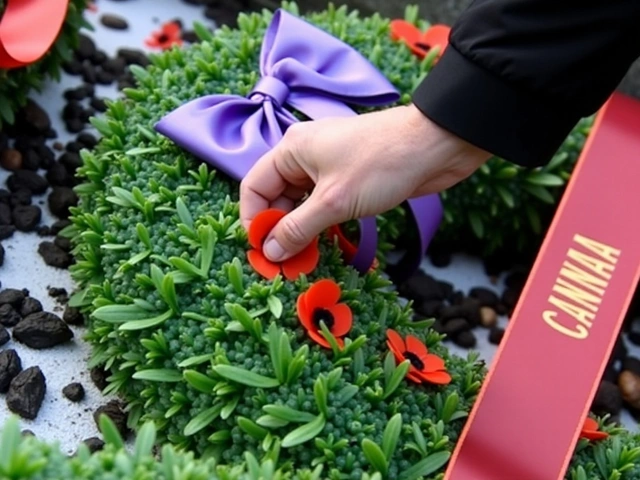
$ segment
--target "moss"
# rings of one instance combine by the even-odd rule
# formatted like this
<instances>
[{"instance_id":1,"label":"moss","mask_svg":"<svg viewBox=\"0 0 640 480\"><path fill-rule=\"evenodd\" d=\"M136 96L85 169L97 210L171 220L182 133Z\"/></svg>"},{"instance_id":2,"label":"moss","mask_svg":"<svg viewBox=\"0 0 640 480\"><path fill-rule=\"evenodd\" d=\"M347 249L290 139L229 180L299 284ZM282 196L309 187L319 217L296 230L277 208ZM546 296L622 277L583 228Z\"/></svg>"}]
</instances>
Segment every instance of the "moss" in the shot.
<instances>
[{"instance_id":1,"label":"moss","mask_svg":"<svg viewBox=\"0 0 640 480\"><path fill-rule=\"evenodd\" d=\"M46 55L36 62L28 66L9 70L0 70L0 127L4 124L14 124L14 115L20 107L24 106L31 92L40 90L47 78L58 80L60 76L62 64L71 58L73 49L77 47L79 30L83 27L91 28L83 18L82 14L86 6L86 0L70 0L68 12L59 36ZM6 1L0 0L0 15L4 10Z\"/></svg>"},{"instance_id":2,"label":"moss","mask_svg":"<svg viewBox=\"0 0 640 480\"><path fill-rule=\"evenodd\" d=\"M255 83L260 42L272 13L240 15L237 30L222 28L212 34L199 27L203 42L184 50L176 49L152 57L150 68L131 67L139 85L124 92L127 98L110 103L106 116L93 122L104 137L94 151L82 153L84 164L79 173L85 181L76 188L82 202L72 213L73 224L64 233L74 238L76 262L71 273L82 288L70 301L90 315L88 340L93 344L92 365L102 365L110 371L108 392L116 392L128 401L130 427L154 421L159 440L224 464L241 465L248 453L262 459L273 459L286 473L323 466L323 478L364 478L363 471L379 471L386 478L419 478L405 473L415 465L425 478L439 479L486 372L474 353L465 358L450 355L429 321L413 322L410 305L404 304L377 271L361 276L343 263L336 247L322 236L320 265L312 274L292 282L263 280L246 264L247 238L238 221L238 184L210 168L153 131L154 123L181 103L208 93L247 93ZM377 16L362 18L354 12L331 8L306 19L347 42L373 60L405 95L403 101L430 63L417 63L405 47L388 39L388 20ZM297 297L319 278L331 278L342 287L342 299L353 311L354 321L344 351L326 349L310 341L296 316ZM387 328L418 336L432 352L442 357L453 380L446 386L408 382L388 351L385 336ZM586 446L580 463L587 466L594 462L594 447ZM287 9L297 14L296 4L285 4Z\"/></svg>"}]
</instances>

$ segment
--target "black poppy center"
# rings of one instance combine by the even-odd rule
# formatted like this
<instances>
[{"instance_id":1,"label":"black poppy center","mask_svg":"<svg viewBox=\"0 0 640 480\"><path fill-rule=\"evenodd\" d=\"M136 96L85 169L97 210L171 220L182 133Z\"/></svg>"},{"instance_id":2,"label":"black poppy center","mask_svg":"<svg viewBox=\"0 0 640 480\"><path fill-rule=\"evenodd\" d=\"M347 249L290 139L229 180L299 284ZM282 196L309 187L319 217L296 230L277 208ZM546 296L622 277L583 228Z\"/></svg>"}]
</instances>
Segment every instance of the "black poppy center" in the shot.
<instances>
[{"instance_id":1,"label":"black poppy center","mask_svg":"<svg viewBox=\"0 0 640 480\"><path fill-rule=\"evenodd\" d=\"M322 321L330 331L335 323L334 315L328 310L321 308L316 308L313 313L313 323L317 326L319 330Z\"/></svg>"},{"instance_id":2,"label":"black poppy center","mask_svg":"<svg viewBox=\"0 0 640 480\"><path fill-rule=\"evenodd\" d=\"M409 360L412 366L419 370L421 370L424 368L424 364L417 355L411 352L407 351L403 354L405 359Z\"/></svg>"},{"instance_id":3,"label":"black poppy center","mask_svg":"<svg viewBox=\"0 0 640 480\"><path fill-rule=\"evenodd\" d=\"M425 51L428 51L431 47L428 45L424 43L420 42L416 42L415 45L416 47Z\"/></svg>"},{"instance_id":4,"label":"black poppy center","mask_svg":"<svg viewBox=\"0 0 640 480\"><path fill-rule=\"evenodd\" d=\"M164 43L168 41L169 40L169 36L165 33L163 33L159 35L158 40L160 43Z\"/></svg>"}]
</instances>

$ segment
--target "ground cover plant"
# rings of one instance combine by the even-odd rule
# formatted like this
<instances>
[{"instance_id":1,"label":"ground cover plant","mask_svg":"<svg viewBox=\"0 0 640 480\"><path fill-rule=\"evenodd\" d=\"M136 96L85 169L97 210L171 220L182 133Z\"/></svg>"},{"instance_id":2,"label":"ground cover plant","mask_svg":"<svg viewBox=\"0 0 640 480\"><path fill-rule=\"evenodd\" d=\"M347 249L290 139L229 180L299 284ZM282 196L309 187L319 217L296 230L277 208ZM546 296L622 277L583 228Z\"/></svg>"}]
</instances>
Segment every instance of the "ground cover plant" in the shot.
<instances>
[{"instance_id":1,"label":"ground cover plant","mask_svg":"<svg viewBox=\"0 0 640 480\"><path fill-rule=\"evenodd\" d=\"M271 265L260 256L260 241L279 213L269 211L246 233L238 221L238 184L201 163L152 129L156 121L183 102L211 93L247 94L256 82L260 42L273 13L267 11L238 17L238 29L221 28L212 33L199 26L200 44L152 56L149 68L131 67L138 86L124 90L125 99L110 103L106 116L92 121L104 138L93 151L83 151L82 184L75 188L81 200L65 233L74 239L76 263L70 270L81 288L69 304L82 307L89 317L89 340L93 346L91 365L110 371L108 392L116 392L127 401L131 428L153 421L160 442L242 469L248 457L267 462L293 478L311 478L308 472L322 468L321 478L362 478L377 473L380 478L440 478L486 372L475 353L463 358L449 354L429 320L415 321L410 306L401 302L391 285L376 270L362 276L345 264L332 236L324 235L303 255L287 265ZM330 6L326 11L306 16L307 20L353 46L376 64L403 94L403 102L434 59L418 62L406 48L388 38L388 20L376 15L368 17ZM568 479L581 480L596 478L632 478L637 475L638 439L623 430L596 424L578 446ZM284 5L290 12L297 13L295 4Z\"/></svg>"}]
</instances>

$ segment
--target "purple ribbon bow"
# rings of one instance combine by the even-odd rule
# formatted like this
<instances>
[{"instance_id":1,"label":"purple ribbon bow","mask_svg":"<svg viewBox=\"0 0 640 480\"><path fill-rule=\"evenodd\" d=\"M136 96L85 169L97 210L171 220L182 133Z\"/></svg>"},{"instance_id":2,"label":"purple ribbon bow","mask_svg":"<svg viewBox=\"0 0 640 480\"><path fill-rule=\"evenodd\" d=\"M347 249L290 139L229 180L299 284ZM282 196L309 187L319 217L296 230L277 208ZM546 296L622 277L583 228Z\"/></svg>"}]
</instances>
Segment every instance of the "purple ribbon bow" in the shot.
<instances>
[{"instance_id":1,"label":"purple ribbon bow","mask_svg":"<svg viewBox=\"0 0 640 480\"><path fill-rule=\"evenodd\" d=\"M287 128L298 120L287 107L302 113L312 120L329 117L341 117L357 115L348 105L379 106L398 101L399 95L391 83L367 60L350 46L311 24L280 9L276 11L264 37L260 57L260 79L246 98L236 95L210 95L185 103L161 119L155 126L156 130L193 154L240 182L257 161L281 140ZM408 274L415 271L442 218L442 207L438 195L431 195L408 201L420 234L420 251L406 257L400 264ZM377 246L377 231L375 217L360 218L360 241L352 265L363 273L369 269L375 257Z\"/></svg>"}]
</instances>

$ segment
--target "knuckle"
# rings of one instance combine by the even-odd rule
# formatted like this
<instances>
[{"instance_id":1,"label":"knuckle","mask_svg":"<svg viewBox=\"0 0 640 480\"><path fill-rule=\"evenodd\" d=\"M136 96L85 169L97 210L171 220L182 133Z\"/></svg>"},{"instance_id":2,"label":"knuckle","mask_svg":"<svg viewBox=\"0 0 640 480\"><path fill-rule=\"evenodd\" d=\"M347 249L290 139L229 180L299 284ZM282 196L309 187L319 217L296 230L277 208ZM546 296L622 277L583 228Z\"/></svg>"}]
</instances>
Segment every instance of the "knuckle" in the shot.
<instances>
[{"instance_id":1,"label":"knuckle","mask_svg":"<svg viewBox=\"0 0 640 480\"><path fill-rule=\"evenodd\" d=\"M333 217L343 217L348 215L348 205L349 203L348 190L340 185L335 184L332 186L324 190L320 196L320 203Z\"/></svg>"},{"instance_id":2,"label":"knuckle","mask_svg":"<svg viewBox=\"0 0 640 480\"><path fill-rule=\"evenodd\" d=\"M281 233L284 240L290 244L299 247L304 246L309 242L306 234L305 236L305 231L301 224L299 220L294 217L292 218L286 218L282 225Z\"/></svg>"}]
</instances>

